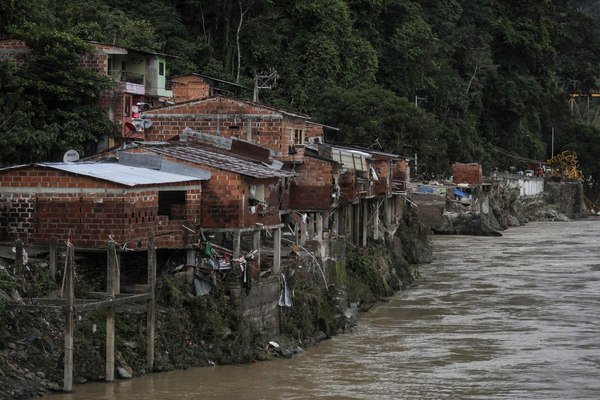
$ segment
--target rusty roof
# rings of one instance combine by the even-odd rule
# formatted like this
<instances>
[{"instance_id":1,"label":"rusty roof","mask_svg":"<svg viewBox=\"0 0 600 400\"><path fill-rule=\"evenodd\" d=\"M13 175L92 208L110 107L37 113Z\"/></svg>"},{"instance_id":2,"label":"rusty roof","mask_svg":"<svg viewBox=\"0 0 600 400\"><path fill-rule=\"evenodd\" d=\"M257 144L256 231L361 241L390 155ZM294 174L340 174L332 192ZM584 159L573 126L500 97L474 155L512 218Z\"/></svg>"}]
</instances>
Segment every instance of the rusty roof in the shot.
<instances>
[{"instance_id":1,"label":"rusty roof","mask_svg":"<svg viewBox=\"0 0 600 400\"><path fill-rule=\"evenodd\" d=\"M243 175L261 179L287 177L292 177L298 174L271 168L265 164L250 159L221 149L202 144L187 142L179 142L169 143L165 142L159 143L137 142L138 146L152 152L173 157L182 160L198 164L207 165L219 169L234 172Z\"/></svg>"}]
</instances>

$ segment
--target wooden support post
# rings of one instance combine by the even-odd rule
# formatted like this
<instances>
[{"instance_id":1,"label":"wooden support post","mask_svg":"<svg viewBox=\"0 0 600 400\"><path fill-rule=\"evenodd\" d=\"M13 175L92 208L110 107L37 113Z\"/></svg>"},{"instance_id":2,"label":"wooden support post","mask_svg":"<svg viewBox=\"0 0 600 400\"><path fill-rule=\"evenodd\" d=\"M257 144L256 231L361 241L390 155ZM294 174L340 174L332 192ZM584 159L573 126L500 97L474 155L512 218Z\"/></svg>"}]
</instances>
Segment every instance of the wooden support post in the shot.
<instances>
[{"instance_id":1,"label":"wooden support post","mask_svg":"<svg viewBox=\"0 0 600 400\"><path fill-rule=\"evenodd\" d=\"M323 214L319 212L315 214L316 222L316 236L315 236L318 242L321 243L323 238Z\"/></svg>"},{"instance_id":2,"label":"wooden support post","mask_svg":"<svg viewBox=\"0 0 600 400\"><path fill-rule=\"evenodd\" d=\"M234 235L233 240L233 258L238 258L240 255L241 235L241 231L240 230L236 230L233 234Z\"/></svg>"},{"instance_id":3,"label":"wooden support post","mask_svg":"<svg viewBox=\"0 0 600 400\"><path fill-rule=\"evenodd\" d=\"M114 381L115 377L115 370L114 366L115 362L115 310L114 306L109 306L107 309L106 324L106 353L105 376L106 381ZM112 240L107 243L107 293L109 297L114 297L116 293L115 287L116 285L116 264L117 260L116 247L116 243Z\"/></svg>"},{"instance_id":4,"label":"wooden support post","mask_svg":"<svg viewBox=\"0 0 600 400\"><path fill-rule=\"evenodd\" d=\"M352 243L357 246L359 245L360 241L360 229L361 225L360 214L360 202L357 204L352 205L354 217L353 220L353 241Z\"/></svg>"},{"instance_id":5,"label":"wooden support post","mask_svg":"<svg viewBox=\"0 0 600 400\"><path fill-rule=\"evenodd\" d=\"M346 212L345 213L345 220L346 218L345 225L345 230L344 234L350 241L352 244L353 236L353 205L348 203L345 207Z\"/></svg>"},{"instance_id":6,"label":"wooden support post","mask_svg":"<svg viewBox=\"0 0 600 400\"><path fill-rule=\"evenodd\" d=\"M302 216L299 217L300 229L300 238L299 242L300 246L304 246L306 242L307 238L307 223Z\"/></svg>"},{"instance_id":7,"label":"wooden support post","mask_svg":"<svg viewBox=\"0 0 600 400\"><path fill-rule=\"evenodd\" d=\"M274 241L274 249L273 272L274 275L279 275L281 268L281 241L282 235L281 228L276 228L273 235Z\"/></svg>"},{"instance_id":8,"label":"wooden support post","mask_svg":"<svg viewBox=\"0 0 600 400\"><path fill-rule=\"evenodd\" d=\"M313 239L316 237L315 224L315 214L313 213L307 213L308 217L307 218L307 235L309 239Z\"/></svg>"},{"instance_id":9,"label":"wooden support post","mask_svg":"<svg viewBox=\"0 0 600 400\"><path fill-rule=\"evenodd\" d=\"M196 251L193 249L188 249L186 252L186 282L191 285L194 283L194 275L196 263Z\"/></svg>"},{"instance_id":10,"label":"wooden support post","mask_svg":"<svg viewBox=\"0 0 600 400\"><path fill-rule=\"evenodd\" d=\"M384 202L384 210L385 226L388 231L391 230L392 226L392 207L391 203L392 199L386 199Z\"/></svg>"},{"instance_id":11,"label":"wooden support post","mask_svg":"<svg viewBox=\"0 0 600 400\"><path fill-rule=\"evenodd\" d=\"M65 297L66 301L65 308L65 323L64 346L64 372L63 389L66 393L72 391L73 383L73 349L74 321L75 317L74 312L75 297L74 292L74 248L69 242L67 245L67 259L65 275Z\"/></svg>"},{"instance_id":12,"label":"wooden support post","mask_svg":"<svg viewBox=\"0 0 600 400\"><path fill-rule=\"evenodd\" d=\"M20 278L23 274L23 242L19 239L17 239L15 243L15 275Z\"/></svg>"},{"instance_id":13,"label":"wooden support post","mask_svg":"<svg viewBox=\"0 0 600 400\"><path fill-rule=\"evenodd\" d=\"M368 233L369 201L368 199L364 199L363 201L362 199L362 221L361 225L362 247L366 247L367 245Z\"/></svg>"},{"instance_id":14,"label":"wooden support post","mask_svg":"<svg viewBox=\"0 0 600 400\"><path fill-rule=\"evenodd\" d=\"M154 238L153 236L148 239L148 285L150 288L152 294L152 298L147 301L147 352L146 357L148 372L153 372L154 360L155 328L155 298L156 276L156 252L154 242Z\"/></svg>"},{"instance_id":15,"label":"wooden support post","mask_svg":"<svg viewBox=\"0 0 600 400\"><path fill-rule=\"evenodd\" d=\"M374 204L373 225L373 238L374 240L378 240L380 236L379 229L379 203L377 199L374 199Z\"/></svg>"},{"instance_id":16,"label":"wooden support post","mask_svg":"<svg viewBox=\"0 0 600 400\"><path fill-rule=\"evenodd\" d=\"M260 248L261 244L261 240L260 239L261 233L260 229L254 232L253 233L253 249L257 249L258 251L255 257L257 269L260 270L261 254Z\"/></svg>"},{"instance_id":17,"label":"wooden support post","mask_svg":"<svg viewBox=\"0 0 600 400\"><path fill-rule=\"evenodd\" d=\"M50 279L54 282L56 281L57 259L57 239L53 237L50 241L49 250L49 273Z\"/></svg>"}]
</instances>

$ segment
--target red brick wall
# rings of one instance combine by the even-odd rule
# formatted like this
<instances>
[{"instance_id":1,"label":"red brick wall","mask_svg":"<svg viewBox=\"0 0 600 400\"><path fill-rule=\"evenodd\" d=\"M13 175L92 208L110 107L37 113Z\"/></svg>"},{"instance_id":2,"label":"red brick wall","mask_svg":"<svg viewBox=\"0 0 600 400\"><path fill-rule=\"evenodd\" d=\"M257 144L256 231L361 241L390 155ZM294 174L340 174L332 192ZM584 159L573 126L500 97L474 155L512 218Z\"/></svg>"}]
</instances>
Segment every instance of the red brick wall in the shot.
<instances>
[{"instance_id":1,"label":"red brick wall","mask_svg":"<svg viewBox=\"0 0 600 400\"><path fill-rule=\"evenodd\" d=\"M356 175L354 170L346 170L341 172L339 178L339 182L341 197L347 200L347 201L352 202L358 195L356 191Z\"/></svg>"},{"instance_id":2,"label":"red brick wall","mask_svg":"<svg viewBox=\"0 0 600 400\"><path fill-rule=\"evenodd\" d=\"M21 54L28 51L28 49L24 41L13 39L0 40L0 61L5 59L19 62L15 59Z\"/></svg>"},{"instance_id":3,"label":"red brick wall","mask_svg":"<svg viewBox=\"0 0 600 400\"><path fill-rule=\"evenodd\" d=\"M298 146L296 156L288 155L289 146L292 145L290 130L295 129L304 130L305 141L308 137L323 136L323 130L321 126L307 123L303 118L294 118L284 114L282 119L278 118L279 111L238 100L216 97L197 101L193 101L172 106L148 111L147 114L152 115L153 126L146 130L146 140L153 141L165 141L179 134L187 127L203 133L232 138L248 139L248 125L250 124L252 142L275 150L281 160L303 159L304 151L303 146Z\"/></svg>"},{"instance_id":4,"label":"red brick wall","mask_svg":"<svg viewBox=\"0 0 600 400\"><path fill-rule=\"evenodd\" d=\"M480 164L473 164L454 163L452 166L453 182L457 184L462 183L467 183L471 185L481 185L483 181L482 168Z\"/></svg>"},{"instance_id":5,"label":"red brick wall","mask_svg":"<svg viewBox=\"0 0 600 400\"><path fill-rule=\"evenodd\" d=\"M202 77L194 75L187 75L183 76L178 76L172 79L172 85L173 101L176 103L186 102L186 101L204 98L212 95L210 85L204 81Z\"/></svg>"},{"instance_id":6,"label":"red brick wall","mask_svg":"<svg viewBox=\"0 0 600 400\"><path fill-rule=\"evenodd\" d=\"M36 210L35 197L27 194L0 194L0 240L12 240L21 239L28 242L35 231L33 220Z\"/></svg>"},{"instance_id":7,"label":"red brick wall","mask_svg":"<svg viewBox=\"0 0 600 400\"><path fill-rule=\"evenodd\" d=\"M209 166L205 166L212 174L211 180L204 183L203 190L202 215L201 222L202 228L237 228L254 227L257 222L266 225L274 225L280 223L278 203L281 192L277 178L267 180L261 179L252 179L233 172L218 170ZM258 207L253 214L249 202L249 186L255 184L265 184L265 200L268 205L265 210L266 214L260 215Z\"/></svg>"},{"instance_id":8,"label":"red brick wall","mask_svg":"<svg viewBox=\"0 0 600 400\"><path fill-rule=\"evenodd\" d=\"M390 168L390 162L386 160L375 160L373 163L373 167L378 177L378 181L372 180L372 194L376 196L387 196L391 195L391 191Z\"/></svg>"},{"instance_id":9,"label":"red brick wall","mask_svg":"<svg viewBox=\"0 0 600 400\"><path fill-rule=\"evenodd\" d=\"M296 166L295 171L301 175L293 179L290 190L290 208L297 210L329 210L331 206L332 196L333 166L329 162L311 157L305 157L304 162L300 165Z\"/></svg>"},{"instance_id":10,"label":"red brick wall","mask_svg":"<svg viewBox=\"0 0 600 400\"><path fill-rule=\"evenodd\" d=\"M158 215L158 193L160 189L168 189L170 185L158 185L142 190L126 188L116 184L79 176L70 175L60 171L25 169L2 171L0 175L0 187L32 188L29 194L13 194L6 191L0 192L0 217L7 222L7 229L2 231L3 239L13 240L19 237L31 243L48 243L52 237L65 241L70 235L73 245L84 247L104 247L111 234L121 245L127 242L129 247L137 247L138 242L145 246L150 235L157 235L155 244L159 247L185 247L184 236L191 244L194 240L180 225L185 224L193 226L200 214L201 202L200 188L187 190L185 207L181 210L178 220ZM108 189L95 192L88 191L77 193L76 189L92 189ZM44 189L54 188L51 192ZM121 190L108 190L117 188Z\"/></svg>"}]
</instances>

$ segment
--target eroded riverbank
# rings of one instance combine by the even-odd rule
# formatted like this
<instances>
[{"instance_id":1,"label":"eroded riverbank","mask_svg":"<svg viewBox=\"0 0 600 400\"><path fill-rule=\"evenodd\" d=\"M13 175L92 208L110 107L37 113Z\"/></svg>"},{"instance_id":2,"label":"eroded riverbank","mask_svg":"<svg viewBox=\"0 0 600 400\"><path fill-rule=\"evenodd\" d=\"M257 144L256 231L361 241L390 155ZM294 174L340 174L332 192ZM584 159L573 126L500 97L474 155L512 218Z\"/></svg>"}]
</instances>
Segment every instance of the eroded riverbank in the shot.
<instances>
[{"instance_id":1,"label":"eroded riverbank","mask_svg":"<svg viewBox=\"0 0 600 400\"><path fill-rule=\"evenodd\" d=\"M49 396L49 400L70 399L184 399L193 398L216 399L304 399L321 397L331 399L444 399L590 399L600 397L600 344L598 316L600 304L600 220L596 218L566 223L532 223L505 231L502 237L447 236L434 238L435 261L420 268L422 279L417 287L397 295L363 315L356 331L326 341L295 358L247 365L192 369L185 371L155 374L113 384L96 383L78 387L73 394Z\"/></svg>"}]
</instances>

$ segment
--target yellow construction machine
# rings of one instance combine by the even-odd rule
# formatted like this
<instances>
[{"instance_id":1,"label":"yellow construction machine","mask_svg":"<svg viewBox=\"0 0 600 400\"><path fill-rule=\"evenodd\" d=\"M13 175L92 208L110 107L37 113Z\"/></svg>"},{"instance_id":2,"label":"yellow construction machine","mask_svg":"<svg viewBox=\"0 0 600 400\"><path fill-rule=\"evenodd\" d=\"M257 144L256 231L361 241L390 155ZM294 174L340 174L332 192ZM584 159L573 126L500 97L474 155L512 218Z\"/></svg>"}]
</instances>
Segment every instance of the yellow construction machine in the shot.
<instances>
[{"instance_id":1,"label":"yellow construction machine","mask_svg":"<svg viewBox=\"0 0 600 400\"><path fill-rule=\"evenodd\" d=\"M582 180L582 172L579 168L577 156L575 151L565 150L547 161L546 164L551 168L550 175L553 177L572 180Z\"/></svg>"}]
</instances>

